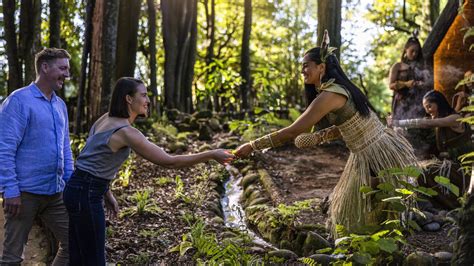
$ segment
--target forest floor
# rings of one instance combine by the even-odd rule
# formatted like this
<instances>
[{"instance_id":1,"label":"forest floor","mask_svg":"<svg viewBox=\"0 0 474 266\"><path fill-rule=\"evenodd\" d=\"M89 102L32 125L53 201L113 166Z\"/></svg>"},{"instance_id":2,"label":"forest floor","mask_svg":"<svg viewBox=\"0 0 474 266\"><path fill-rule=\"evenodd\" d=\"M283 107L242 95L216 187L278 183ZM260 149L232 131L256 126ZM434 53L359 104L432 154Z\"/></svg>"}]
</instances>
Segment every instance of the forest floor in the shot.
<instances>
[{"instance_id":1,"label":"forest floor","mask_svg":"<svg viewBox=\"0 0 474 266\"><path fill-rule=\"evenodd\" d=\"M135 192L144 188L150 189L153 199L162 211L158 213L151 213L118 219L109 227L107 249L109 256L108 261L126 263L162 262L169 264L180 262L192 262L190 254L180 258L179 254L169 250L181 242L182 236L190 230L190 226L184 217L192 213L204 217L209 222L213 215L203 207L183 202L176 194L175 177L179 175L185 185L186 194L192 195L197 189L201 189L196 181L200 177L214 171L221 166L206 164L182 170L165 169L138 158L135 165L137 166L128 187L118 187L113 191L118 197L122 208L131 206L128 199ZM259 162L269 172L278 188L284 203L288 204L307 199L317 198L321 202L330 194L343 170L349 151L342 145L336 144L323 146L311 149L300 150L292 145L261 153L251 159ZM408 254L414 251L424 251L430 253L441 251L451 251L450 244L454 240L446 235L450 227L446 225L439 232L418 232L414 235L408 237L409 246L403 248L404 253ZM216 233L218 240L225 229L222 224L211 223L209 230ZM305 217L314 221L324 223L326 216L321 213L317 216ZM204 143L194 142L193 146L187 152L195 151Z\"/></svg>"},{"instance_id":2,"label":"forest floor","mask_svg":"<svg viewBox=\"0 0 474 266\"><path fill-rule=\"evenodd\" d=\"M226 231L224 225L211 219L216 216L206 208L205 199L210 198L208 176L217 171L223 171L223 167L214 162L183 169L167 169L153 164L139 157L135 158L129 166L130 174L128 184L117 181L112 188L121 208L121 217L108 221L106 250L108 263L137 264L160 263L171 265L179 263L194 263L192 250L183 256L170 250L181 243L184 235L190 231L192 222L197 217L202 217L208 225L207 230L216 234L218 240ZM257 163L270 173L284 203L290 204L296 201L315 198L322 202L330 194L343 170L349 151L340 143L302 150L290 145L258 154L250 158L249 162ZM450 245L453 239L446 234L451 225L447 224L438 232L419 232L407 238L410 245L403 248L405 255L415 251L424 251L430 253L453 250ZM192 141L185 153L196 152L203 145L215 146L224 135L216 135L213 142ZM321 213L316 216L305 217L315 223L324 223L326 215ZM36 257L37 251L30 251ZM28 260L24 262L37 262Z\"/></svg>"}]
</instances>

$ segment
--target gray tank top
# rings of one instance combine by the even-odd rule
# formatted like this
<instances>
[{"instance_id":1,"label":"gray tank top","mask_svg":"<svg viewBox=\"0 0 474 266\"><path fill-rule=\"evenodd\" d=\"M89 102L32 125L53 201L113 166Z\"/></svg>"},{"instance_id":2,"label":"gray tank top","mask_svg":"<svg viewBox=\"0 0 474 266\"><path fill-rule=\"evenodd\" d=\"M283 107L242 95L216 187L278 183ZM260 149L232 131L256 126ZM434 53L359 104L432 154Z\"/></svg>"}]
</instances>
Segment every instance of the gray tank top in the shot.
<instances>
[{"instance_id":1,"label":"gray tank top","mask_svg":"<svg viewBox=\"0 0 474 266\"><path fill-rule=\"evenodd\" d=\"M108 145L109 140L112 135L113 134L120 129L129 126L125 125L98 133L94 134L95 126L91 129L90 134L83 149L80 153L76 161L76 168L89 173L99 178L110 180L114 179L116 174L125 160L127 159L131 151L130 147L126 147L122 148L116 152L113 152Z\"/></svg>"}]
</instances>

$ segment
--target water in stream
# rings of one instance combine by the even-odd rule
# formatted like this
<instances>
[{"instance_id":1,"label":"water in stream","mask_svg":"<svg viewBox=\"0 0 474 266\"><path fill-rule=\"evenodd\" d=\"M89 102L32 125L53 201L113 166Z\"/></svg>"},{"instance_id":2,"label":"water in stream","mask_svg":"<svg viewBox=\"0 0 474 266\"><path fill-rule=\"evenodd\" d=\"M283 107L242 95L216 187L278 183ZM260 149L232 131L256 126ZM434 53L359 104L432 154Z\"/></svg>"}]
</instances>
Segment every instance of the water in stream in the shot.
<instances>
[{"instance_id":1,"label":"water in stream","mask_svg":"<svg viewBox=\"0 0 474 266\"><path fill-rule=\"evenodd\" d=\"M238 171L236 168L232 169L232 166L228 165L227 164L226 169L230 175L229 179L224 183L224 187L225 191L223 196L221 200L224 216L224 221L226 226L231 228L235 228L247 233L251 238L255 244L262 246L267 248L276 249L273 245L267 242L256 234L247 226L246 221L245 213L239 201L241 194L243 193L242 188L239 184L242 178L243 178L241 174L234 176Z\"/></svg>"}]
</instances>

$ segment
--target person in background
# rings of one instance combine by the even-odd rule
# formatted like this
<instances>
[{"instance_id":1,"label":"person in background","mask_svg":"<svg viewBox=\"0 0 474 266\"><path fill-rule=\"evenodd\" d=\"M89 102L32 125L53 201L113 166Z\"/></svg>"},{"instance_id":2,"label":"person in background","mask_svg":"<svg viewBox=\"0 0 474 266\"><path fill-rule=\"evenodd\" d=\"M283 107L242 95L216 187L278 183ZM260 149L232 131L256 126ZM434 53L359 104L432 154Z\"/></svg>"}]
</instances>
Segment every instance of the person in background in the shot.
<instances>
[{"instance_id":1,"label":"person in background","mask_svg":"<svg viewBox=\"0 0 474 266\"><path fill-rule=\"evenodd\" d=\"M469 176L463 172L459 159L459 156L474 150L474 146L470 139L472 133L468 124L457 121L462 117L450 105L442 93L433 90L426 93L423 99L423 105L425 110L429 117L404 120L388 120L388 124L393 126L407 129L410 128L425 128L434 129L436 138L437 154L436 152L437 159L433 160L426 160L421 163L425 169L425 178L419 178L420 185L437 188L439 194L432 198L434 202L442 207L450 209L459 207L459 203L456 196L443 187L434 180L436 176L443 176L449 178L451 183L457 186L460 190L461 194L465 192L470 182Z\"/></svg>"},{"instance_id":2,"label":"person in background","mask_svg":"<svg viewBox=\"0 0 474 266\"><path fill-rule=\"evenodd\" d=\"M73 160L69 142L68 116L66 106L63 100L56 95L56 91L61 89L65 81L69 76L69 63L70 55L64 49L46 48L35 55L36 80L29 85L13 92L5 100L0 108L0 189L3 193L3 207L5 215L5 232L1 264L20 264L22 260L23 249L27 242L29 233L36 217L39 217L59 242L59 248L52 265L68 265L68 219L67 212L62 199L62 191L73 170Z\"/></svg>"},{"instance_id":3,"label":"person in background","mask_svg":"<svg viewBox=\"0 0 474 266\"><path fill-rule=\"evenodd\" d=\"M421 44L415 34L408 39L404 46L400 61L394 64L390 69L389 82L389 87L393 92L391 116L395 120L409 119L423 117L425 113L421 104L424 94L432 89L432 82L428 71L424 68L423 59L421 48ZM432 134L430 135L431 131L422 129L412 129L402 132L415 149L415 154L421 158L426 158L433 148L434 143Z\"/></svg>"}]
</instances>

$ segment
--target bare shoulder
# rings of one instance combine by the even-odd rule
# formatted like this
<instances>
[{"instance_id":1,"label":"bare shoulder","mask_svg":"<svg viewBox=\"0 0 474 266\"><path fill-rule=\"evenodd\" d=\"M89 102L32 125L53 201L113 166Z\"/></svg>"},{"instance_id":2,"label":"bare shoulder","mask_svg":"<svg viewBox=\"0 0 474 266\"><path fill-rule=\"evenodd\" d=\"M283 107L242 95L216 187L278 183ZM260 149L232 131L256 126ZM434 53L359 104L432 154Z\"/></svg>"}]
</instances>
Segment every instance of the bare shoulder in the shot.
<instances>
[{"instance_id":1,"label":"bare shoulder","mask_svg":"<svg viewBox=\"0 0 474 266\"><path fill-rule=\"evenodd\" d=\"M404 64L405 66L405 64L401 62L396 62L398 63L393 64L391 68L391 71L397 71L401 69Z\"/></svg>"}]
</instances>

